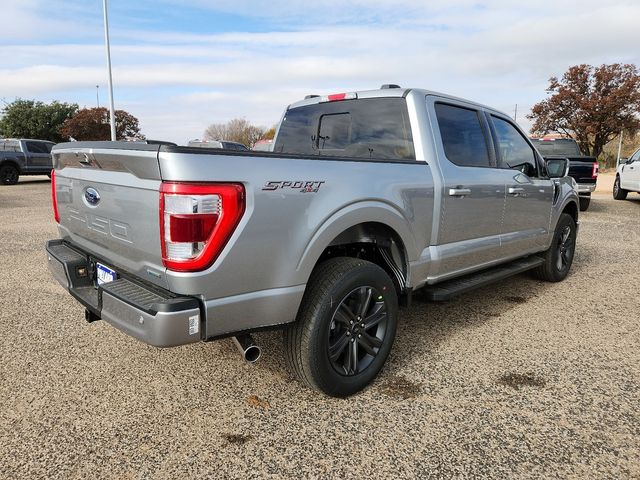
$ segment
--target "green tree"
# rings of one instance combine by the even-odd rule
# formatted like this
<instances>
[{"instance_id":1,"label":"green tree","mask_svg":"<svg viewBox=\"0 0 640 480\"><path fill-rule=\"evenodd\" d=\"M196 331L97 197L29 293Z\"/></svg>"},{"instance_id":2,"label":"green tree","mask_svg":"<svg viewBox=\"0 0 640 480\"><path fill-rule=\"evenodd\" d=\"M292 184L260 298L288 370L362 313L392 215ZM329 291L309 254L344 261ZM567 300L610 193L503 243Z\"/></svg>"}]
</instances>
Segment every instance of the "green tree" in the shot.
<instances>
[{"instance_id":1,"label":"green tree","mask_svg":"<svg viewBox=\"0 0 640 480\"><path fill-rule=\"evenodd\" d=\"M0 121L0 137L31 138L60 142L66 139L59 131L64 122L78 111L78 105L54 101L48 104L40 101L17 99L4 107Z\"/></svg>"},{"instance_id":2,"label":"green tree","mask_svg":"<svg viewBox=\"0 0 640 480\"><path fill-rule=\"evenodd\" d=\"M622 131L633 133L640 129L640 78L637 67L631 64L620 64L602 65L598 67L583 64L569 68L562 78L552 77L547 90L550 97L533 106L532 111L528 118L534 120L532 133L543 134L555 132L575 137L583 154L597 157L602 153L605 146Z\"/></svg>"},{"instance_id":3,"label":"green tree","mask_svg":"<svg viewBox=\"0 0 640 480\"><path fill-rule=\"evenodd\" d=\"M240 143L250 148L259 140L260 140L265 132L265 128L255 126L243 118L237 118L223 124L212 124L205 130L204 135L205 139L210 140L226 140Z\"/></svg>"},{"instance_id":4,"label":"green tree","mask_svg":"<svg viewBox=\"0 0 640 480\"><path fill-rule=\"evenodd\" d=\"M109 109L102 107L97 108L87 108L80 110L72 117L66 120L61 128L61 132L64 136L72 138L78 141L90 141L111 140L109 117ZM137 118L123 110L115 110L116 136L116 140L124 140L131 137L135 138L144 139L144 135L140 134L139 122Z\"/></svg>"}]
</instances>

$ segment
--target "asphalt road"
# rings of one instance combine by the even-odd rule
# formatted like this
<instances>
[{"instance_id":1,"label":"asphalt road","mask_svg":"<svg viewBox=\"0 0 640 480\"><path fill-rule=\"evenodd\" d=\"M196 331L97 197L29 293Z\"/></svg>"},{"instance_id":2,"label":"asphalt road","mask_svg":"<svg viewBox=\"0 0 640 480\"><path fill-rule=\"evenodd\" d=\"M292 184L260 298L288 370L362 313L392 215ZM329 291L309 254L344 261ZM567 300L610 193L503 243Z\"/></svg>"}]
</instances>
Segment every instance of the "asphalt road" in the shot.
<instances>
[{"instance_id":1,"label":"asphalt road","mask_svg":"<svg viewBox=\"0 0 640 480\"><path fill-rule=\"evenodd\" d=\"M46 269L43 243L57 234L50 208L49 184L45 176L0 190L0 478L329 478L464 478L640 478L640 194L620 203L612 200L609 193L596 197L583 218L571 277L559 284L545 284L522 275L445 304L416 303L403 311L395 345L382 376L365 392L346 400L331 399L301 387L286 371L279 332L255 335L264 350L263 360L252 366L243 363L230 340L162 350L141 344L101 322L85 324L81 307L53 281Z\"/></svg>"}]
</instances>

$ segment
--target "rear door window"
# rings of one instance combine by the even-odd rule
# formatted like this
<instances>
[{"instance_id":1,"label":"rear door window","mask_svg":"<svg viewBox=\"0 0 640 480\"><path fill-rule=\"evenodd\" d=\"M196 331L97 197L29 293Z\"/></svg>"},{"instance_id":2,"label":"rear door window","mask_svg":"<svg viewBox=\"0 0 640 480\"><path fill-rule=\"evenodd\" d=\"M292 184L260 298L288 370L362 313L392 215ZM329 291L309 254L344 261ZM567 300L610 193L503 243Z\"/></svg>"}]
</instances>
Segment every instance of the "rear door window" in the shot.
<instances>
[{"instance_id":1,"label":"rear door window","mask_svg":"<svg viewBox=\"0 0 640 480\"><path fill-rule=\"evenodd\" d=\"M50 153L50 147L48 150L47 145L47 144L43 142L37 142L30 141L26 142L26 147L29 152L34 153L42 154L46 154Z\"/></svg>"},{"instance_id":2,"label":"rear door window","mask_svg":"<svg viewBox=\"0 0 640 480\"><path fill-rule=\"evenodd\" d=\"M447 159L458 166L477 167L491 167L487 139L477 110L441 103L435 103L435 110L444 150Z\"/></svg>"},{"instance_id":3,"label":"rear door window","mask_svg":"<svg viewBox=\"0 0 640 480\"><path fill-rule=\"evenodd\" d=\"M405 98L373 98L321 103L288 109L281 124L274 148L274 152L313 156L322 156L354 158L404 160L415 160L413 141Z\"/></svg>"}]
</instances>

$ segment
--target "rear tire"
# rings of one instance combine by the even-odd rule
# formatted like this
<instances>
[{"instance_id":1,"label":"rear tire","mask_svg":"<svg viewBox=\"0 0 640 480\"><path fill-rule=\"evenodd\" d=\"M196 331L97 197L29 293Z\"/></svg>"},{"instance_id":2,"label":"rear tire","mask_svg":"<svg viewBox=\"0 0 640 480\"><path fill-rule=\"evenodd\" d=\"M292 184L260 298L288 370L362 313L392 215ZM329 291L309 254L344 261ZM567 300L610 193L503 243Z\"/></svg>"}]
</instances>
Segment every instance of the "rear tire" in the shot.
<instances>
[{"instance_id":1,"label":"rear tire","mask_svg":"<svg viewBox=\"0 0 640 480\"><path fill-rule=\"evenodd\" d=\"M589 207L591 199L591 197L589 196L580 196L579 199L579 210L582 211L586 211Z\"/></svg>"},{"instance_id":2,"label":"rear tire","mask_svg":"<svg viewBox=\"0 0 640 480\"><path fill-rule=\"evenodd\" d=\"M620 185L620 179L619 175L616 175L616 176L613 187L613 198L617 200L625 200L627 196L628 192L628 190L622 189Z\"/></svg>"},{"instance_id":3,"label":"rear tire","mask_svg":"<svg viewBox=\"0 0 640 480\"><path fill-rule=\"evenodd\" d=\"M551 247L543 253L544 263L533 271L535 276L542 280L550 282L558 282L564 280L568 274L572 264L575 251L576 235L576 223L571 215L564 213L561 214L555 229Z\"/></svg>"},{"instance_id":4,"label":"rear tire","mask_svg":"<svg viewBox=\"0 0 640 480\"><path fill-rule=\"evenodd\" d=\"M19 170L13 165L9 164L0 166L0 184L5 185L14 185L18 183L19 175Z\"/></svg>"},{"instance_id":5,"label":"rear tire","mask_svg":"<svg viewBox=\"0 0 640 480\"><path fill-rule=\"evenodd\" d=\"M284 344L288 366L301 382L334 397L345 397L356 393L372 382L384 365L394 340L396 328L398 303L397 294L392 280L382 268L368 261L346 257L331 258L317 266L312 274L303 298L296 321L284 330Z\"/></svg>"}]
</instances>

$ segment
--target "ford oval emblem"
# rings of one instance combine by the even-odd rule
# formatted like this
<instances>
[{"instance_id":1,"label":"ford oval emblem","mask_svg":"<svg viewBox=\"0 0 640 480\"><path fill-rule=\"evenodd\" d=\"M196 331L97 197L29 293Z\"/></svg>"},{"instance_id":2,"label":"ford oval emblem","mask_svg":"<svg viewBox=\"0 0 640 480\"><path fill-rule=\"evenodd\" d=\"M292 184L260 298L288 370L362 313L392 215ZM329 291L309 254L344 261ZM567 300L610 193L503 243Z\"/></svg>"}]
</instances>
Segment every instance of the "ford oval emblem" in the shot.
<instances>
[{"instance_id":1,"label":"ford oval emblem","mask_svg":"<svg viewBox=\"0 0 640 480\"><path fill-rule=\"evenodd\" d=\"M84 196L87 203L92 206L97 206L100 201L101 197L97 190L91 187L88 187L85 191Z\"/></svg>"}]
</instances>

